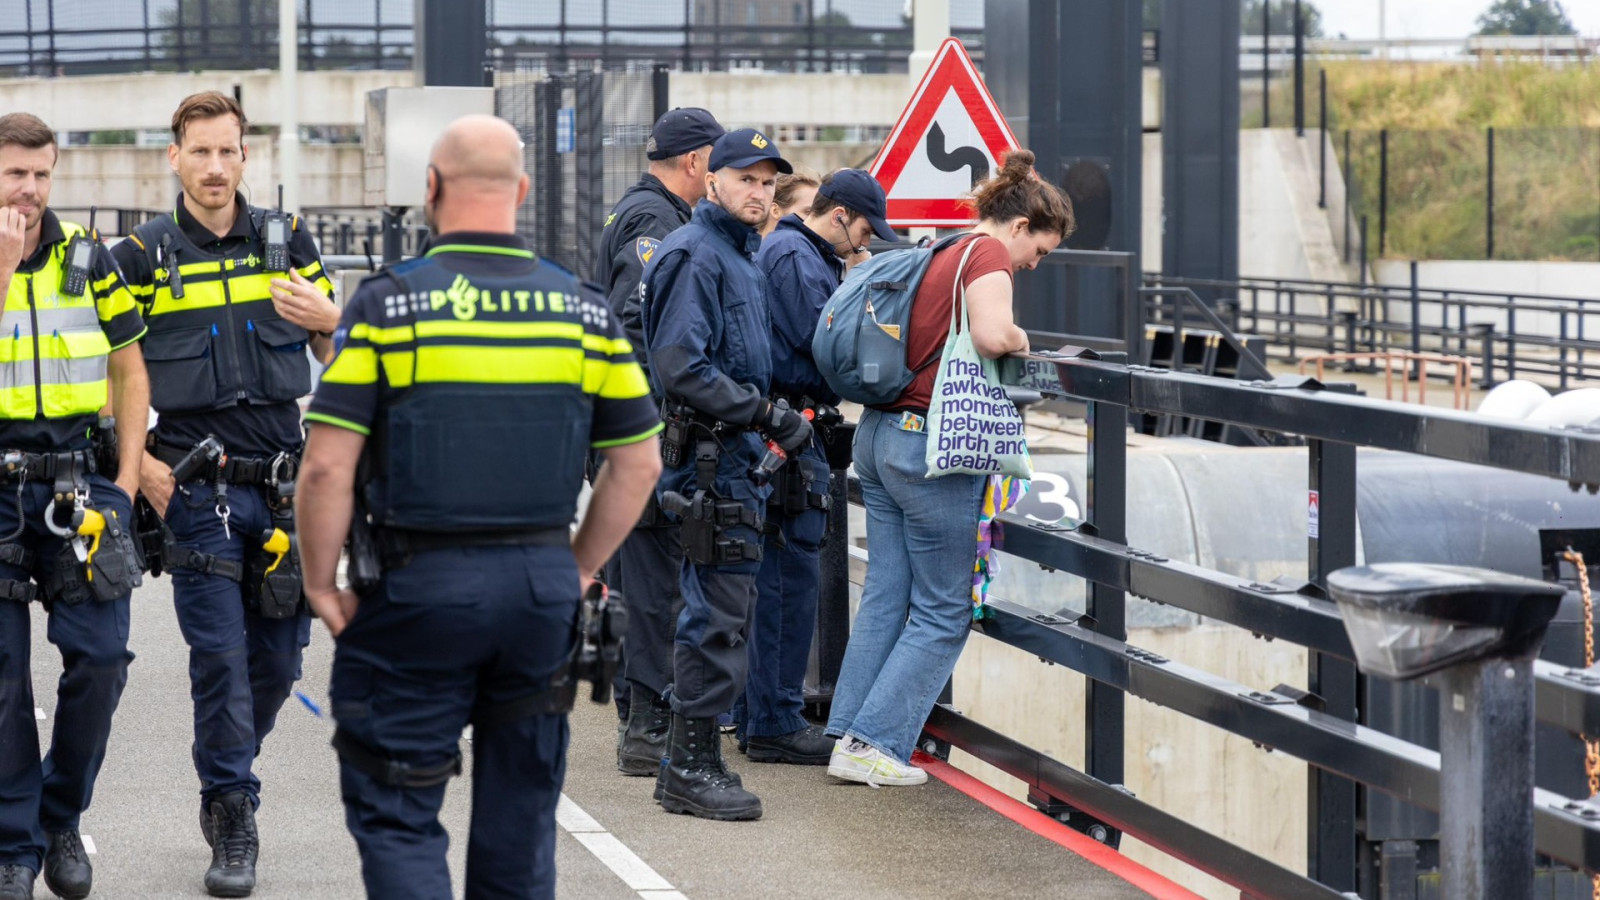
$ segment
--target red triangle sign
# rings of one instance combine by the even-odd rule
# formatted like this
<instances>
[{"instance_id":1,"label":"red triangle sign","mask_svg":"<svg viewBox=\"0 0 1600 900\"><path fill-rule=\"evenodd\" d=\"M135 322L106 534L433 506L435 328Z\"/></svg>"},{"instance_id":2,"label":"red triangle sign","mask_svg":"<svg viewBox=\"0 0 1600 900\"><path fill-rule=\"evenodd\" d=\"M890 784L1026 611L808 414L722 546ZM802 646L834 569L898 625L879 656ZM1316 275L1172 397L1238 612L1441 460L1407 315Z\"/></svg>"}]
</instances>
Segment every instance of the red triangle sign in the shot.
<instances>
[{"instance_id":1,"label":"red triangle sign","mask_svg":"<svg viewBox=\"0 0 1600 900\"><path fill-rule=\"evenodd\" d=\"M970 191L975 175L993 174L1007 150L1019 149L1019 145L959 39L949 38L943 42L869 171L885 188L889 223L901 227L961 227L973 223L974 215L958 201Z\"/></svg>"}]
</instances>

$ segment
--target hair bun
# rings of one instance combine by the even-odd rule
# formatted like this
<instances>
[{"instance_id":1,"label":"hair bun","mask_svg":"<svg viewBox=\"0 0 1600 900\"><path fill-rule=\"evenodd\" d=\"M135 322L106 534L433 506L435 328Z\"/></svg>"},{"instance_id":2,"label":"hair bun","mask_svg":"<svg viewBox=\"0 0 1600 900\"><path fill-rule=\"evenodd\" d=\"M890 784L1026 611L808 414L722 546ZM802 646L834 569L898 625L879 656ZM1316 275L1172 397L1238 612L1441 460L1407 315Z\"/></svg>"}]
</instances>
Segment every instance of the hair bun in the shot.
<instances>
[{"instance_id":1,"label":"hair bun","mask_svg":"<svg viewBox=\"0 0 1600 900\"><path fill-rule=\"evenodd\" d=\"M1032 176L1036 157L1033 152L1023 149L1008 151L1004 157L1000 174L1010 183L1017 183Z\"/></svg>"}]
</instances>

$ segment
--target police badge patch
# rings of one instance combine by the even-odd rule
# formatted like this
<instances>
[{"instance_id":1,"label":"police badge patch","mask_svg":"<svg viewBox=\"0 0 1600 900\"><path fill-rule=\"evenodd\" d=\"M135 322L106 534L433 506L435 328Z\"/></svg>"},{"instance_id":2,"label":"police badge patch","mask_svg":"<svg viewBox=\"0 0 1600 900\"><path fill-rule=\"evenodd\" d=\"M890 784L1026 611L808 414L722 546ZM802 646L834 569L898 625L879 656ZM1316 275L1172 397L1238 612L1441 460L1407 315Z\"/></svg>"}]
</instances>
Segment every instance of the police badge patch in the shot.
<instances>
[{"instance_id":1,"label":"police badge patch","mask_svg":"<svg viewBox=\"0 0 1600 900\"><path fill-rule=\"evenodd\" d=\"M660 244L659 240L648 237L639 237L636 242L636 251L638 256L642 263L648 264L654 252Z\"/></svg>"}]
</instances>

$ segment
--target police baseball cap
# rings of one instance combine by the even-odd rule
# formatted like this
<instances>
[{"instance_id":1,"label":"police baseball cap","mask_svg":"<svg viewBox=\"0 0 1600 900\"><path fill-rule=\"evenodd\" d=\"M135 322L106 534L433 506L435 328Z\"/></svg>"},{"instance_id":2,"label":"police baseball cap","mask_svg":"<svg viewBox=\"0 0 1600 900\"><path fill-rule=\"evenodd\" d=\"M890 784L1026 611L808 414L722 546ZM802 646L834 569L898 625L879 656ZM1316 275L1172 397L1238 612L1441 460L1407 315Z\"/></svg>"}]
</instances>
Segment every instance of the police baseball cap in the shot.
<instances>
[{"instance_id":1,"label":"police baseball cap","mask_svg":"<svg viewBox=\"0 0 1600 900\"><path fill-rule=\"evenodd\" d=\"M898 242L899 238L886 220L886 198L884 190L877 180L863 170L846 168L835 171L818 189L819 194L839 204L864 216L870 223L874 232L880 239L891 242Z\"/></svg>"},{"instance_id":2,"label":"police baseball cap","mask_svg":"<svg viewBox=\"0 0 1600 900\"><path fill-rule=\"evenodd\" d=\"M654 125L646 145L646 157L651 160L660 160L683 154L714 143L725 134L725 130L709 111L701 108L686 107L673 109L661 116Z\"/></svg>"},{"instance_id":3,"label":"police baseball cap","mask_svg":"<svg viewBox=\"0 0 1600 900\"><path fill-rule=\"evenodd\" d=\"M784 160L768 138L756 129L740 129L726 134L717 140L713 147L708 166L709 171L716 171L725 167L746 168L764 160L770 160L775 163L779 172L785 174L793 174L793 166Z\"/></svg>"}]
</instances>

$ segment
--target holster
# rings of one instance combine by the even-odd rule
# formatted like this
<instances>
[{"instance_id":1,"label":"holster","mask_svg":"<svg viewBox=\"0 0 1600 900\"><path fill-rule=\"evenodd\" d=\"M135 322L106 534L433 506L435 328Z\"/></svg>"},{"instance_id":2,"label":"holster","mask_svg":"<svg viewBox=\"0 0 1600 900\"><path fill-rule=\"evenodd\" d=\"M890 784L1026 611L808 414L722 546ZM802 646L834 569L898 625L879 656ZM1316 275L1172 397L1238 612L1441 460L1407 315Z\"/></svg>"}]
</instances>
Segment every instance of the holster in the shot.
<instances>
[{"instance_id":1,"label":"holster","mask_svg":"<svg viewBox=\"0 0 1600 900\"><path fill-rule=\"evenodd\" d=\"M696 565L731 565L763 559L762 546L759 536L763 523L760 514L736 500L723 499L706 490L699 490L683 506L680 540L687 560ZM724 536L728 528L743 525L754 530L757 536L752 539Z\"/></svg>"},{"instance_id":2,"label":"holster","mask_svg":"<svg viewBox=\"0 0 1600 900\"><path fill-rule=\"evenodd\" d=\"M775 509L792 518L813 509L827 510L832 506L827 483L819 485L809 476L800 458L797 454L790 459L773 479L772 490L768 503L769 509Z\"/></svg>"},{"instance_id":3,"label":"holster","mask_svg":"<svg viewBox=\"0 0 1600 900\"><path fill-rule=\"evenodd\" d=\"M46 581L43 591L46 603L62 602L68 605L76 605L92 598L103 603L121 599L142 582L138 553L131 534L113 509L99 509L106 522L98 549L86 564L78 560L73 544L82 539L77 536L67 538L57 556L53 572Z\"/></svg>"},{"instance_id":4,"label":"holster","mask_svg":"<svg viewBox=\"0 0 1600 900\"><path fill-rule=\"evenodd\" d=\"M246 576L242 586L246 607L269 619L283 619L293 617L301 611L303 602L303 579L292 507L273 513L273 528L262 535L262 547L246 559ZM281 560L264 546L277 530L283 530L289 537L289 547Z\"/></svg>"}]
</instances>

